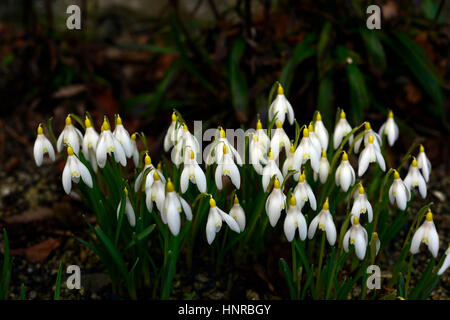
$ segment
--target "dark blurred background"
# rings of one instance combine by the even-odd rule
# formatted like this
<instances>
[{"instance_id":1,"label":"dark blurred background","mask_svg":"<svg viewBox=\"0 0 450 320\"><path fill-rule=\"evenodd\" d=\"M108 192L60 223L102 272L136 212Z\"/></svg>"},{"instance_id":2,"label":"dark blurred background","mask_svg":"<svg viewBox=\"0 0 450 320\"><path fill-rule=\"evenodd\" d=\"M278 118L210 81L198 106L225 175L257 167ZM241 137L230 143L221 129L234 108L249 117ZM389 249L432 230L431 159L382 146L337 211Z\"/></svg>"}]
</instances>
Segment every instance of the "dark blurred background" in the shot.
<instances>
[{"instance_id":1,"label":"dark blurred background","mask_svg":"<svg viewBox=\"0 0 450 320\"><path fill-rule=\"evenodd\" d=\"M388 158L388 164L397 163L413 142L423 143L433 166L431 197L443 206L449 196L448 156L450 67L450 2L441 0L366 1L222 0L157 1L148 0L1 0L0 5L0 223L8 225L13 247L20 248L37 245L42 255L30 259L28 251L16 251L28 258L18 262L18 267L33 271L56 248L70 256L71 238L64 230L76 228L86 229L79 208L73 208L61 192L60 177L64 163L59 160L56 171L54 164L36 168L31 154L38 124L52 117L56 135L63 129L65 116L71 112L83 115L88 110L94 117L98 131L103 115L120 113L129 132L142 131L146 133L152 156L158 160L161 155L163 138L175 106L187 121L203 120L203 129L220 125L232 128L255 126L257 114L264 120L267 115L269 91L276 80L282 83L300 124L308 123L317 109L321 111L328 130L332 132L337 107L344 108L352 126L368 119L377 132L391 108L400 127L400 137ZM377 4L382 11L381 30L368 30L366 7ZM67 30L67 6L77 4L81 9L81 30ZM58 254L45 264L56 268ZM292 138L295 128L285 125ZM446 205L436 211L447 211ZM35 284L47 281L34 279Z\"/></svg>"}]
</instances>

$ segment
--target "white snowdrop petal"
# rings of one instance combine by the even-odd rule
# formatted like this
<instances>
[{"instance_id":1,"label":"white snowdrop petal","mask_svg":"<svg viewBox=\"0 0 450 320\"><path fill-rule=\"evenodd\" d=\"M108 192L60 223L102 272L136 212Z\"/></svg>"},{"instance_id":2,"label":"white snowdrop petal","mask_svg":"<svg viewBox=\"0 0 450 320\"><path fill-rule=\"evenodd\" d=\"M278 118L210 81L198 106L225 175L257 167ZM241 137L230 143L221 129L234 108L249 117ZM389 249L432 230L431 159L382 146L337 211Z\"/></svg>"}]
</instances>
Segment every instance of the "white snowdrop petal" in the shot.
<instances>
[{"instance_id":1,"label":"white snowdrop petal","mask_svg":"<svg viewBox=\"0 0 450 320\"><path fill-rule=\"evenodd\" d=\"M206 228L206 235L208 244L212 245L211 244L214 240L216 234L215 219L214 219L212 214L210 213L209 212Z\"/></svg>"},{"instance_id":2,"label":"white snowdrop petal","mask_svg":"<svg viewBox=\"0 0 450 320\"><path fill-rule=\"evenodd\" d=\"M360 176L361 177L366 171L370 162L370 156L369 149L365 148L361 153L359 158L358 165L358 176Z\"/></svg>"},{"instance_id":3,"label":"white snowdrop petal","mask_svg":"<svg viewBox=\"0 0 450 320\"><path fill-rule=\"evenodd\" d=\"M182 172L180 179L180 185L181 191L183 194L187 191L189 183L189 168L186 166L185 166Z\"/></svg>"},{"instance_id":4,"label":"white snowdrop petal","mask_svg":"<svg viewBox=\"0 0 450 320\"><path fill-rule=\"evenodd\" d=\"M419 249L424 232L424 227L422 226L418 228L413 237L411 243L410 252L413 254L415 254L419 252Z\"/></svg>"},{"instance_id":5,"label":"white snowdrop petal","mask_svg":"<svg viewBox=\"0 0 450 320\"><path fill-rule=\"evenodd\" d=\"M287 239L290 243L292 241L295 235L296 227L295 223L296 219L296 217L291 213L292 214L287 214L287 215L284 222L284 232Z\"/></svg>"},{"instance_id":6,"label":"white snowdrop petal","mask_svg":"<svg viewBox=\"0 0 450 320\"><path fill-rule=\"evenodd\" d=\"M367 244L362 233L361 232L357 232L355 236L355 252L357 256L360 260L363 260L365 256Z\"/></svg>"},{"instance_id":7,"label":"white snowdrop petal","mask_svg":"<svg viewBox=\"0 0 450 320\"><path fill-rule=\"evenodd\" d=\"M434 226L434 223L432 222L428 222L432 224L428 232L428 247L433 256L436 258L438 253L439 247L439 237L437 232Z\"/></svg>"},{"instance_id":8,"label":"white snowdrop petal","mask_svg":"<svg viewBox=\"0 0 450 320\"><path fill-rule=\"evenodd\" d=\"M343 248L345 252L348 252L349 250L349 242L351 230L349 229L345 234L343 240Z\"/></svg>"},{"instance_id":9,"label":"white snowdrop petal","mask_svg":"<svg viewBox=\"0 0 450 320\"><path fill-rule=\"evenodd\" d=\"M68 194L70 193L72 184L71 176L71 172L70 168L69 159L68 159L64 168L62 176L62 182L64 191Z\"/></svg>"},{"instance_id":10,"label":"white snowdrop petal","mask_svg":"<svg viewBox=\"0 0 450 320\"><path fill-rule=\"evenodd\" d=\"M125 210L129 223L131 227L135 227L136 223L136 219L134 210L129 199L127 198Z\"/></svg>"},{"instance_id":11,"label":"white snowdrop petal","mask_svg":"<svg viewBox=\"0 0 450 320\"><path fill-rule=\"evenodd\" d=\"M192 212L191 208L185 199L178 195L178 198L181 204L183 210L186 216L186 219L189 221L193 220L192 219Z\"/></svg>"},{"instance_id":12,"label":"white snowdrop petal","mask_svg":"<svg viewBox=\"0 0 450 320\"><path fill-rule=\"evenodd\" d=\"M327 217L325 229L328 242L332 246L335 244L337 235L336 230L334 223L330 214L327 214Z\"/></svg>"},{"instance_id":13,"label":"white snowdrop petal","mask_svg":"<svg viewBox=\"0 0 450 320\"><path fill-rule=\"evenodd\" d=\"M316 215L316 216L311 222L308 229L308 238L311 239L313 238L317 228L319 221L319 215Z\"/></svg>"},{"instance_id":14,"label":"white snowdrop petal","mask_svg":"<svg viewBox=\"0 0 450 320\"><path fill-rule=\"evenodd\" d=\"M39 135L34 144L33 152L35 161L37 166L41 166L43 159L43 145L42 140L40 140Z\"/></svg>"},{"instance_id":15,"label":"white snowdrop petal","mask_svg":"<svg viewBox=\"0 0 450 320\"><path fill-rule=\"evenodd\" d=\"M177 236L180 230L181 221L179 212L176 204L172 203L167 207L167 216L166 216L169 228L171 232L174 236Z\"/></svg>"},{"instance_id":16,"label":"white snowdrop petal","mask_svg":"<svg viewBox=\"0 0 450 320\"><path fill-rule=\"evenodd\" d=\"M80 172L81 177L84 182L87 186L91 188L93 187L93 183L92 178L89 171L85 165L79 160L77 159L78 164L78 168Z\"/></svg>"},{"instance_id":17,"label":"white snowdrop petal","mask_svg":"<svg viewBox=\"0 0 450 320\"><path fill-rule=\"evenodd\" d=\"M297 216L298 227L300 238L303 242L306 239L307 235L307 225L306 220L303 215L304 214L299 213Z\"/></svg>"}]
</instances>

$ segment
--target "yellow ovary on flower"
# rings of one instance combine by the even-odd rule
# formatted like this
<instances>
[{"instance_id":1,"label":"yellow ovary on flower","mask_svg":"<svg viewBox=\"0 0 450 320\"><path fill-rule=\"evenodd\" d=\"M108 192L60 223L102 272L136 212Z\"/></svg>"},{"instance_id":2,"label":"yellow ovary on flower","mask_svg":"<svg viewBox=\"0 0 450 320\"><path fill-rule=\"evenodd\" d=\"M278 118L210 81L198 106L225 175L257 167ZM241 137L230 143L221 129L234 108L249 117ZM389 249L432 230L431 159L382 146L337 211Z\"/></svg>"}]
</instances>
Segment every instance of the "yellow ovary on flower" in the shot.
<instances>
[{"instance_id":1,"label":"yellow ovary on flower","mask_svg":"<svg viewBox=\"0 0 450 320\"><path fill-rule=\"evenodd\" d=\"M344 111L342 110L340 114L340 118L343 119L347 118L346 117L346 115Z\"/></svg>"},{"instance_id":2,"label":"yellow ovary on flower","mask_svg":"<svg viewBox=\"0 0 450 320\"><path fill-rule=\"evenodd\" d=\"M348 161L348 155L344 150L342 157L342 161Z\"/></svg>"},{"instance_id":3,"label":"yellow ovary on flower","mask_svg":"<svg viewBox=\"0 0 450 320\"><path fill-rule=\"evenodd\" d=\"M320 112L317 112L316 121L322 121L322 118Z\"/></svg>"},{"instance_id":4,"label":"yellow ovary on flower","mask_svg":"<svg viewBox=\"0 0 450 320\"><path fill-rule=\"evenodd\" d=\"M304 128L303 133L303 137L307 138L308 136L309 138L309 132L308 128Z\"/></svg>"},{"instance_id":5,"label":"yellow ovary on flower","mask_svg":"<svg viewBox=\"0 0 450 320\"><path fill-rule=\"evenodd\" d=\"M277 129L278 129L282 128L282 122L279 120L278 119L276 125Z\"/></svg>"},{"instance_id":6,"label":"yellow ovary on flower","mask_svg":"<svg viewBox=\"0 0 450 320\"><path fill-rule=\"evenodd\" d=\"M274 184L274 188L276 189L280 189L280 183L278 179L279 178L275 178Z\"/></svg>"},{"instance_id":7,"label":"yellow ovary on flower","mask_svg":"<svg viewBox=\"0 0 450 320\"><path fill-rule=\"evenodd\" d=\"M281 84L279 84L278 89L278 95L283 95L284 94L284 90Z\"/></svg>"},{"instance_id":8,"label":"yellow ovary on flower","mask_svg":"<svg viewBox=\"0 0 450 320\"><path fill-rule=\"evenodd\" d=\"M43 133L42 123L41 125L40 123L37 130L37 134L40 135L44 134Z\"/></svg>"},{"instance_id":9,"label":"yellow ovary on flower","mask_svg":"<svg viewBox=\"0 0 450 320\"><path fill-rule=\"evenodd\" d=\"M170 181L170 177L167 182L166 189L167 192L174 192L174 186L171 180Z\"/></svg>"},{"instance_id":10,"label":"yellow ovary on flower","mask_svg":"<svg viewBox=\"0 0 450 320\"><path fill-rule=\"evenodd\" d=\"M68 126L72 124L71 118L70 115L71 114L67 115L66 120L65 118L65 122L66 126Z\"/></svg>"},{"instance_id":11,"label":"yellow ovary on flower","mask_svg":"<svg viewBox=\"0 0 450 320\"><path fill-rule=\"evenodd\" d=\"M145 166L147 166L151 165L151 158L148 154L147 152L146 154L144 162L145 160Z\"/></svg>"},{"instance_id":12,"label":"yellow ovary on flower","mask_svg":"<svg viewBox=\"0 0 450 320\"><path fill-rule=\"evenodd\" d=\"M258 130L262 129L262 124L260 120L257 121L256 129Z\"/></svg>"},{"instance_id":13,"label":"yellow ovary on flower","mask_svg":"<svg viewBox=\"0 0 450 320\"><path fill-rule=\"evenodd\" d=\"M212 207L216 207L216 202L214 198L210 198L209 203L211 208Z\"/></svg>"},{"instance_id":14,"label":"yellow ovary on flower","mask_svg":"<svg viewBox=\"0 0 450 320\"><path fill-rule=\"evenodd\" d=\"M86 128L88 128L92 127L92 125L90 119L86 116L85 120L85 124Z\"/></svg>"},{"instance_id":15,"label":"yellow ovary on flower","mask_svg":"<svg viewBox=\"0 0 450 320\"><path fill-rule=\"evenodd\" d=\"M177 117L175 112L173 112L171 118L172 116L172 122L176 122L177 121Z\"/></svg>"}]
</instances>

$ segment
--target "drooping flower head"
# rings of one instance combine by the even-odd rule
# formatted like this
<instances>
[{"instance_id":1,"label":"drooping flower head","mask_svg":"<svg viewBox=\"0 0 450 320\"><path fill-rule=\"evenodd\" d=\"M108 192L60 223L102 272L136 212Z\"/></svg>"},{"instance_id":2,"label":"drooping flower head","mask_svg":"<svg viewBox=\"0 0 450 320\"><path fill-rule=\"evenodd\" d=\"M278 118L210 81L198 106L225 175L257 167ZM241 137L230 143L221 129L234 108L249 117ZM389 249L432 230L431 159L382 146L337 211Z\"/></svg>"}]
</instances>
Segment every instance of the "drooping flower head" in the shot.
<instances>
[{"instance_id":1,"label":"drooping flower head","mask_svg":"<svg viewBox=\"0 0 450 320\"><path fill-rule=\"evenodd\" d=\"M346 135L350 133L352 129L350 125L346 119L346 115L344 111L342 110L340 114L340 118L335 128L333 136L333 141L334 149L336 150L340 145ZM353 134L352 134L349 139L349 143L352 144L353 140Z\"/></svg>"},{"instance_id":2,"label":"drooping flower head","mask_svg":"<svg viewBox=\"0 0 450 320\"><path fill-rule=\"evenodd\" d=\"M280 217L282 211L285 207L286 197L280 188L280 181L276 178L275 178L272 191L269 195L266 201L265 207L267 215L268 215L269 221L272 227L275 227Z\"/></svg>"},{"instance_id":3,"label":"drooping flower head","mask_svg":"<svg viewBox=\"0 0 450 320\"><path fill-rule=\"evenodd\" d=\"M238 168L234 162L232 156L228 151L227 145L223 143L223 154L221 160L218 165L215 172L215 180L218 190L222 190L222 176L228 176L235 187L239 190L241 181L240 174Z\"/></svg>"},{"instance_id":4,"label":"drooping flower head","mask_svg":"<svg viewBox=\"0 0 450 320\"><path fill-rule=\"evenodd\" d=\"M318 172L319 168L320 151L315 146L310 138L310 134L308 128L304 128L303 133L303 137L300 142L300 143L295 152L294 157L294 168L299 171L302 165L305 164L309 159L312 168L314 172Z\"/></svg>"},{"instance_id":5,"label":"drooping flower head","mask_svg":"<svg viewBox=\"0 0 450 320\"><path fill-rule=\"evenodd\" d=\"M380 136L385 135L387 136L388 142L391 147L399 137L399 130L397 125L394 120L394 116L392 111L389 111L387 121L381 126L379 130L379 134Z\"/></svg>"},{"instance_id":6,"label":"drooping flower head","mask_svg":"<svg viewBox=\"0 0 450 320\"><path fill-rule=\"evenodd\" d=\"M336 171L335 178L336 185L341 187L344 192L348 190L350 186L354 185L355 181L355 173L353 169L348 160L348 156L346 152L344 151L342 156L342 160Z\"/></svg>"},{"instance_id":7,"label":"drooping flower head","mask_svg":"<svg viewBox=\"0 0 450 320\"><path fill-rule=\"evenodd\" d=\"M101 129L101 133L97 145L96 156L99 167L101 168L105 167L107 156L113 154L116 162L120 162L121 166L126 166L126 155L122 145L112 133L108 121L105 115Z\"/></svg>"},{"instance_id":8,"label":"drooping flower head","mask_svg":"<svg viewBox=\"0 0 450 320\"><path fill-rule=\"evenodd\" d=\"M319 163L319 169L318 173L313 172L313 174L315 182L319 176L320 183L324 184L326 181L330 172L330 165L328 160L327 157L326 150L322 151L322 155L320 160Z\"/></svg>"},{"instance_id":9,"label":"drooping flower head","mask_svg":"<svg viewBox=\"0 0 450 320\"><path fill-rule=\"evenodd\" d=\"M230 228L232 230L240 234L240 228L238 224L234 218L217 207L216 202L212 197L209 202L210 206L206 228L206 233L208 244L212 243L216 235L220 230L222 226L222 221L225 221Z\"/></svg>"},{"instance_id":10,"label":"drooping flower head","mask_svg":"<svg viewBox=\"0 0 450 320\"><path fill-rule=\"evenodd\" d=\"M372 129L370 124L371 123L366 121L364 125L365 125L365 129L363 137L362 137L355 141L354 148L354 152L358 154L362 141L364 141L364 146L368 146L370 136L372 136L376 139L372 140L374 145L378 150L382 144L382 140L378 133L377 133L373 130Z\"/></svg>"},{"instance_id":11,"label":"drooping flower head","mask_svg":"<svg viewBox=\"0 0 450 320\"><path fill-rule=\"evenodd\" d=\"M282 126L282 122L279 120L277 120L276 127L270 143L270 147L272 151L275 158L276 159L277 159L282 148L284 148L286 153L288 152L288 149L287 149L290 145L290 141Z\"/></svg>"},{"instance_id":12,"label":"drooping flower head","mask_svg":"<svg viewBox=\"0 0 450 320\"><path fill-rule=\"evenodd\" d=\"M269 151L267 165L264 167L262 176L262 180L263 190L266 191L269 185L269 183L273 176L276 175L278 180L283 181L283 175L280 170L276 162L273 154L272 151Z\"/></svg>"},{"instance_id":13,"label":"drooping flower head","mask_svg":"<svg viewBox=\"0 0 450 320\"><path fill-rule=\"evenodd\" d=\"M82 163L74 153L73 147L69 146L67 148L67 160L63 171L62 178L62 182L64 190L66 194L70 193L72 186L72 182L79 183L80 177L84 183L89 187L92 188L93 186L92 178L89 171L86 166Z\"/></svg>"},{"instance_id":14,"label":"drooping flower head","mask_svg":"<svg viewBox=\"0 0 450 320\"><path fill-rule=\"evenodd\" d=\"M358 194L354 200L353 205L351 210L351 214L359 219L360 219L360 214L362 214L367 213L369 222L372 222L373 216L373 212L372 207L370 203L367 198L367 196L363 187L361 183ZM353 222L353 218L351 221Z\"/></svg>"},{"instance_id":15,"label":"drooping flower head","mask_svg":"<svg viewBox=\"0 0 450 320\"><path fill-rule=\"evenodd\" d=\"M322 121L322 118L320 112L317 112L316 119L314 123L314 132L320 142L322 150L327 150L328 148L329 138L329 134Z\"/></svg>"},{"instance_id":16,"label":"drooping flower head","mask_svg":"<svg viewBox=\"0 0 450 320\"><path fill-rule=\"evenodd\" d=\"M290 205L287 211L286 217L284 223L284 231L287 239L290 243L294 239L297 227L298 228L300 237L301 240L305 240L307 235L307 226L305 218L301 211L301 208L297 204L296 197L292 194L289 203Z\"/></svg>"},{"instance_id":17,"label":"drooping flower head","mask_svg":"<svg viewBox=\"0 0 450 320\"><path fill-rule=\"evenodd\" d=\"M366 250L368 243L368 238L367 231L360 225L359 220L357 216L352 216L352 225L349 229L344 236L343 241L343 247L345 252L349 252L349 244L354 245L356 254L359 259L363 260L365 256Z\"/></svg>"},{"instance_id":18,"label":"drooping flower head","mask_svg":"<svg viewBox=\"0 0 450 320\"><path fill-rule=\"evenodd\" d=\"M207 183L205 174L196 161L194 152L190 149L189 155L185 161L183 170L180 178L180 182L181 192L184 193L188 190L189 181L197 185L198 190L202 193L206 192Z\"/></svg>"},{"instance_id":19,"label":"drooping flower head","mask_svg":"<svg viewBox=\"0 0 450 320\"><path fill-rule=\"evenodd\" d=\"M70 114L65 118L65 127L59 136L57 140L57 151L60 153L65 145L70 145L77 156L83 139L82 133L74 126L73 126Z\"/></svg>"},{"instance_id":20,"label":"drooping flower head","mask_svg":"<svg viewBox=\"0 0 450 320\"><path fill-rule=\"evenodd\" d=\"M300 209L302 209L306 202L309 201L309 206L310 204L311 209L315 211L317 209L316 200L313 192L311 188L306 180L306 176L303 172L299 177L298 179L298 183L293 192Z\"/></svg>"},{"instance_id":21,"label":"drooping flower head","mask_svg":"<svg viewBox=\"0 0 450 320\"><path fill-rule=\"evenodd\" d=\"M127 188L124 188L125 197L126 199L124 211L127 217L129 223L131 227L135 227L136 223L136 219L134 210L132 206L128 196L128 192ZM117 210L117 218L119 218L120 210L121 206L121 202L120 200Z\"/></svg>"},{"instance_id":22,"label":"drooping flower head","mask_svg":"<svg viewBox=\"0 0 450 320\"><path fill-rule=\"evenodd\" d=\"M439 237L434 224L433 219L433 215L431 210L427 212L425 220L421 226L417 229L413 237L411 242L411 246L410 250L413 255L419 252L419 248L421 243L425 243L428 247L429 250L436 259L438 253L439 247Z\"/></svg>"},{"instance_id":23,"label":"drooping flower head","mask_svg":"<svg viewBox=\"0 0 450 320\"><path fill-rule=\"evenodd\" d=\"M164 141L164 148L165 152L168 152L172 146L174 146L178 141L182 132L183 127L180 122L179 124L177 121L177 117L175 111L172 115L172 121L165 136Z\"/></svg>"},{"instance_id":24,"label":"drooping flower head","mask_svg":"<svg viewBox=\"0 0 450 320\"><path fill-rule=\"evenodd\" d=\"M253 134L249 143L249 157L250 163L258 174L262 175L263 173L263 166L267 166L267 159L265 155L267 151L263 144L259 142L259 137L255 134Z\"/></svg>"},{"instance_id":25,"label":"drooping flower head","mask_svg":"<svg viewBox=\"0 0 450 320\"><path fill-rule=\"evenodd\" d=\"M292 142L289 150L286 154L286 159L284 163L283 162L282 172L283 176L287 176L287 175L290 170L294 170L294 161L295 147L293 143ZM297 174L296 174L297 176L299 175Z\"/></svg>"},{"instance_id":26,"label":"drooping flower head","mask_svg":"<svg viewBox=\"0 0 450 320\"><path fill-rule=\"evenodd\" d=\"M286 114L289 122L292 125L294 122L294 112L291 105L284 95L284 90L280 83L278 89L277 96L270 106L268 111L269 119L269 123L275 116L283 125L285 120Z\"/></svg>"},{"instance_id":27,"label":"drooping flower head","mask_svg":"<svg viewBox=\"0 0 450 320\"><path fill-rule=\"evenodd\" d=\"M410 166L407 174L404 180L405 185L410 191L414 188L418 187L419 191L420 194L422 198L425 198L427 194L427 188L425 180L421 173L420 173L417 160L414 157L413 160Z\"/></svg>"},{"instance_id":28,"label":"drooping flower head","mask_svg":"<svg viewBox=\"0 0 450 320\"><path fill-rule=\"evenodd\" d=\"M116 115L116 125L113 134L123 147L125 154L127 158L131 158L133 154L133 151L130 136L128 132L124 127L120 115Z\"/></svg>"},{"instance_id":29,"label":"drooping flower head","mask_svg":"<svg viewBox=\"0 0 450 320\"><path fill-rule=\"evenodd\" d=\"M52 145L48 139L44 136L43 129L41 124L39 124L37 131L37 137L34 144L33 153L36 164L38 167L42 165L43 157L47 152L49 156L49 158L53 161L55 161L55 153Z\"/></svg>"},{"instance_id":30,"label":"drooping flower head","mask_svg":"<svg viewBox=\"0 0 450 320\"><path fill-rule=\"evenodd\" d=\"M239 202L239 200L237 196L235 194L233 207L231 209L229 215L234 219L235 219L239 226L240 232L243 232L245 228L246 222L246 218L245 213Z\"/></svg>"},{"instance_id":31,"label":"drooping flower head","mask_svg":"<svg viewBox=\"0 0 450 320\"><path fill-rule=\"evenodd\" d=\"M383 157L378 146L374 142L374 138L371 134L368 139L368 144L361 153L359 157L358 164L358 175L361 176L365 173L370 163L378 162L381 170L384 171L386 170L385 162Z\"/></svg>"},{"instance_id":32,"label":"drooping flower head","mask_svg":"<svg viewBox=\"0 0 450 320\"><path fill-rule=\"evenodd\" d=\"M336 229L334 224L333 219L329 210L329 203L327 198L324 204L322 209L311 222L309 226L308 233L308 238L312 240L318 227L322 231L326 232L327 240L332 247L336 241Z\"/></svg>"},{"instance_id":33,"label":"drooping flower head","mask_svg":"<svg viewBox=\"0 0 450 320\"><path fill-rule=\"evenodd\" d=\"M391 204L396 204L398 208L402 211L406 209L407 203L411 198L410 190L409 189L400 178L400 174L395 170L394 171L394 180L389 190L389 197Z\"/></svg>"},{"instance_id":34,"label":"drooping flower head","mask_svg":"<svg viewBox=\"0 0 450 320\"><path fill-rule=\"evenodd\" d=\"M96 156L96 152L99 136L92 125L91 120L86 115L85 124L86 130L83 139L82 148L82 152L84 156L90 163L94 171L97 172L98 168L97 160Z\"/></svg>"},{"instance_id":35,"label":"drooping flower head","mask_svg":"<svg viewBox=\"0 0 450 320\"><path fill-rule=\"evenodd\" d=\"M423 145L420 145L420 149L417 159L418 166L421 171L426 182L430 181L429 180L429 176L432 168L431 163L427 157L425 153L425 151Z\"/></svg>"},{"instance_id":36,"label":"drooping flower head","mask_svg":"<svg viewBox=\"0 0 450 320\"><path fill-rule=\"evenodd\" d=\"M145 188L146 200L146 206L149 212L152 212L153 206L154 201L158 210L161 214L164 223L167 223L166 216L163 214L165 198L165 184L164 175L160 174L160 170L153 170L152 179L152 183Z\"/></svg>"},{"instance_id":37,"label":"drooping flower head","mask_svg":"<svg viewBox=\"0 0 450 320\"><path fill-rule=\"evenodd\" d=\"M162 213L162 221L168 224L170 230L173 235L177 236L180 230L181 226L181 219L180 215L181 211L184 211L187 220L192 221L192 212L190 207L188 203L180 196L176 192L173 184L169 178L166 184L166 192L164 204L164 209Z\"/></svg>"}]
</instances>

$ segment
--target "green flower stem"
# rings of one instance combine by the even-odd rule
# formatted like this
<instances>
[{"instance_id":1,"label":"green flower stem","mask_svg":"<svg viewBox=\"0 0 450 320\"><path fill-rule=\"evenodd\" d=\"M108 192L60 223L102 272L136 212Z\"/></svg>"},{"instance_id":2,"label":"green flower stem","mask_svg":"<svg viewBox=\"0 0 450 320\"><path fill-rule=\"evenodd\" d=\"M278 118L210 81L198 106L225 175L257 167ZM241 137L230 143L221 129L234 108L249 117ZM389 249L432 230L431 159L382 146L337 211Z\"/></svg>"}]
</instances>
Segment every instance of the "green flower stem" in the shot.
<instances>
[{"instance_id":1,"label":"green flower stem","mask_svg":"<svg viewBox=\"0 0 450 320\"><path fill-rule=\"evenodd\" d=\"M411 272L413 263L413 259L414 255L412 254L410 254L410 258L408 266L408 272L405 287L404 291L405 297L406 300L408 297L408 291L411 278Z\"/></svg>"},{"instance_id":2,"label":"green flower stem","mask_svg":"<svg viewBox=\"0 0 450 320\"><path fill-rule=\"evenodd\" d=\"M316 294L318 294L320 289L319 286L321 275L323 260L325 245L325 232L323 232L322 235L320 248L319 255L319 260L317 270L316 289Z\"/></svg>"}]
</instances>

